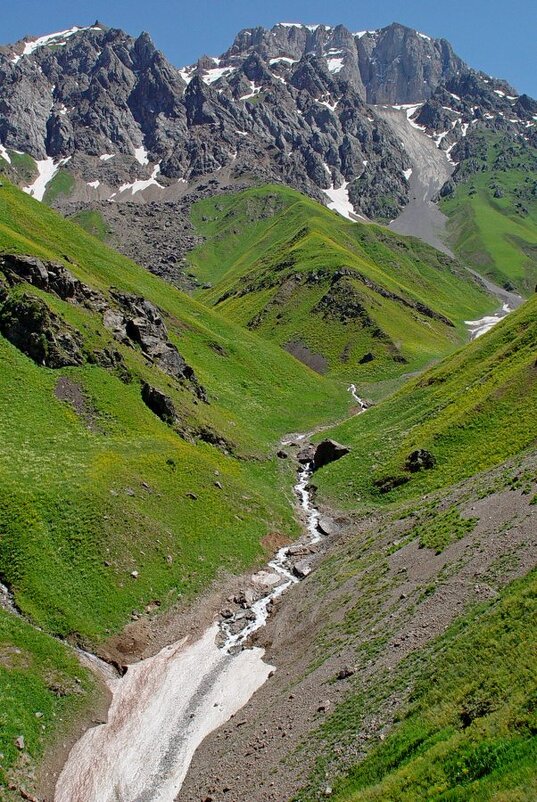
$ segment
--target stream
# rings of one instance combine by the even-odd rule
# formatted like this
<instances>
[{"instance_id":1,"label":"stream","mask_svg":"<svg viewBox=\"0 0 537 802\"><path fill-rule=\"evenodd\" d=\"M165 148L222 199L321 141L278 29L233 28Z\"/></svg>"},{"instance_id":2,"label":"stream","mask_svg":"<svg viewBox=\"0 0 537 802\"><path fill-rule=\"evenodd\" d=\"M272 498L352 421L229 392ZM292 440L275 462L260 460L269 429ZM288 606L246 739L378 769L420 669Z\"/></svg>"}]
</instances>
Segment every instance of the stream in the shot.
<instances>
[{"instance_id":1,"label":"stream","mask_svg":"<svg viewBox=\"0 0 537 802\"><path fill-rule=\"evenodd\" d=\"M109 666L92 655L82 654L81 659L105 681L112 695L107 723L89 729L72 749L56 785L54 802L172 802L180 790L195 751L208 734L229 720L267 680L275 669L263 660L264 649L247 647L248 638L267 623L273 601L310 572L308 557L322 536L319 527L319 512L313 505L308 485L313 465L300 466L294 488L305 526L304 534L290 545L280 549L266 567L252 576L253 598L247 598L239 611L223 610L219 620L212 624L195 643L190 643L186 638L162 649L157 655L130 666L123 677L116 676ZM352 396L360 403L360 411L364 409L353 384ZM297 435L293 441L305 438Z\"/></svg>"}]
</instances>

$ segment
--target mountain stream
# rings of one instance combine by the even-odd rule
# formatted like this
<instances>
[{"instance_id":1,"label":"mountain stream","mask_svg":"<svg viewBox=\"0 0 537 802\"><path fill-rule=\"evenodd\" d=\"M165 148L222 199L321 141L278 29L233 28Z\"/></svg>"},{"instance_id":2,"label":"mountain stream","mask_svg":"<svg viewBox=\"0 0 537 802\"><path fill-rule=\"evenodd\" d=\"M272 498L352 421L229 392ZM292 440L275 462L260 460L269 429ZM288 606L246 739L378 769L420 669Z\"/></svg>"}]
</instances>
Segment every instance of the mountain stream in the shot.
<instances>
[{"instance_id":1,"label":"mountain stream","mask_svg":"<svg viewBox=\"0 0 537 802\"><path fill-rule=\"evenodd\" d=\"M314 546L322 537L319 512L313 504L309 484L313 465L308 463L299 469L294 490L300 506L304 529L303 535L289 546L280 549L266 567L250 577L255 591L238 612L223 610L219 620L212 624L195 643L190 643L187 638L166 647L154 656L129 666L123 677L117 676L106 663L91 655L80 656L107 684L112 696L107 722L89 729L73 747L57 782L54 802L173 802L181 787L196 749L208 734L229 720L267 680L275 669L263 660L264 649L247 647L249 637L267 623L273 601L310 572L309 560ZM362 413L367 407L357 394L356 387L352 384L348 389ZM303 441L309 435L296 435L281 444Z\"/></svg>"}]
</instances>

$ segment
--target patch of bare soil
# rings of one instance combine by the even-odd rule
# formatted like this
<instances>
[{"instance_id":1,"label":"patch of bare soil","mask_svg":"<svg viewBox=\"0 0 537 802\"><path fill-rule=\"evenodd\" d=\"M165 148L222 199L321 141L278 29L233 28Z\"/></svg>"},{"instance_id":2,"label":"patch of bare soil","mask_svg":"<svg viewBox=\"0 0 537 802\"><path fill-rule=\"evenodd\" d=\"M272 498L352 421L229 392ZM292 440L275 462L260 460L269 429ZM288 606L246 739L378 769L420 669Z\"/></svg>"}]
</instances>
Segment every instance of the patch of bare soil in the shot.
<instances>
[{"instance_id":1,"label":"patch of bare soil","mask_svg":"<svg viewBox=\"0 0 537 802\"><path fill-rule=\"evenodd\" d=\"M322 355L311 351L305 344L295 341L290 341L284 345L284 348L298 360L318 373L323 374L327 372L328 368L328 362Z\"/></svg>"},{"instance_id":2,"label":"patch of bare soil","mask_svg":"<svg viewBox=\"0 0 537 802\"><path fill-rule=\"evenodd\" d=\"M85 423L89 430L93 432L100 432L101 430L98 424L98 415L86 396L82 387L78 383L67 377L61 376L57 381L54 392L57 399L64 402L68 403Z\"/></svg>"},{"instance_id":3,"label":"patch of bare soil","mask_svg":"<svg viewBox=\"0 0 537 802\"><path fill-rule=\"evenodd\" d=\"M385 677L396 671L402 660L432 643L453 621L475 603L494 598L509 581L528 572L537 562L537 506L529 503L536 490L537 457L528 457L522 466L513 464L468 481L445 493L424 497L413 515L377 514L373 519L357 521L347 527L317 571L282 597L266 628L260 631L255 643L267 649L266 659L277 668L274 674L237 715L204 741L195 755L177 802L263 802L289 800L306 783L324 743L314 733L330 716L338 704L359 690L374 699ZM339 772L361 758L387 732L410 690L409 686L391 695L357 722L351 739L342 739L327 765L325 784L328 789ZM417 538L408 542L408 534L425 510L442 511L456 505L461 517L479 519L472 531L437 554L432 549L420 548ZM521 488L508 482L525 468L534 479Z\"/></svg>"}]
</instances>

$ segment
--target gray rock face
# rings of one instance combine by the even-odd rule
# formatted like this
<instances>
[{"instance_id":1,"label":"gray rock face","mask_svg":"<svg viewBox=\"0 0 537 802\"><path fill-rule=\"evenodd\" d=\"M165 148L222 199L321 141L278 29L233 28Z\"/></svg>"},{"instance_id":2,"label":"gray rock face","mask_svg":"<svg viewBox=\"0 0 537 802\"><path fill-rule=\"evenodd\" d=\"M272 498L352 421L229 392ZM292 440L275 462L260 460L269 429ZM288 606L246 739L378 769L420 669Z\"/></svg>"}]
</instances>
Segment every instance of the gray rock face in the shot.
<instances>
[{"instance_id":1,"label":"gray rock face","mask_svg":"<svg viewBox=\"0 0 537 802\"><path fill-rule=\"evenodd\" d=\"M67 324L51 311L43 300L24 292L20 297L0 296L0 331L7 340L38 364L55 369L63 367L81 365L85 360L82 348L82 340L78 332Z\"/></svg>"},{"instance_id":2,"label":"gray rock face","mask_svg":"<svg viewBox=\"0 0 537 802\"><path fill-rule=\"evenodd\" d=\"M405 203L406 186L401 172L408 166L400 144L387 127L365 104L382 96L383 101L404 102L408 99L407 74L402 67L394 90L392 73L381 83L375 64L391 59L399 46L405 50L404 68L410 72L412 59L428 64L427 79L416 79L417 100L430 96L438 81L458 68L457 57L441 57L443 45L420 38L416 32L395 25L371 35L355 36L342 26L334 28L277 25L271 30L258 29L240 32L231 48L217 62L205 56L189 69L177 70L155 49L147 33L134 39L121 31L98 26L54 39L22 56L23 43L2 48L0 55L0 141L5 147L25 151L35 158L70 159L65 168L78 178L81 186L98 182L119 200L127 200L130 190L117 193L118 187L149 178L156 163L160 171L158 181L164 188L225 170L232 180L282 181L325 202L324 190L351 183L351 198L358 212L378 216L382 206L365 199L376 194L394 195L396 206Z\"/></svg>"},{"instance_id":3,"label":"gray rock face","mask_svg":"<svg viewBox=\"0 0 537 802\"><path fill-rule=\"evenodd\" d=\"M51 37L39 46L29 40L0 48L0 144L29 154L36 159L52 159L75 178L74 187L53 202L65 212L82 206L129 207L125 229L134 230L138 215L133 207L153 204L165 210L166 225L176 226L176 207L197 193L227 191L257 183L282 182L326 204L329 192L342 188L348 212L386 222L397 218L409 197L409 156L375 104L423 104L412 117L443 150L454 147L453 160L463 160L457 149L468 133L484 125L537 144L536 101L516 94L508 85L472 71L455 55L449 43L395 23L380 30L354 33L340 25L334 27L279 24L270 29L256 28L240 31L230 48L217 59L206 56L181 71L168 62L145 33L137 38L101 25ZM141 236L117 234L115 244L159 274L185 286L179 263L188 243L195 244L191 232L182 237L178 265L166 232L149 236L139 250ZM102 211L114 231L121 227L120 213ZM21 183L32 183L12 167L11 175ZM181 217L180 227L184 230L188 212Z\"/></svg>"},{"instance_id":4,"label":"gray rock face","mask_svg":"<svg viewBox=\"0 0 537 802\"><path fill-rule=\"evenodd\" d=\"M206 390L200 385L192 367L186 363L176 347L169 339L166 326L159 310L143 297L118 292L112 293L114 304L100 293L84 284L62 265L52 262L44 262L34 257L16 254L5 254L0 257L0 267L11 287L24 282L69 301L83 305L102 314L104 325L118 341L130 347L140 348L148 360L177 381L186 384L199 400L207 402ZM23 296L19 304L0 284L0 330L9 340L39 363L52 367L67 365L82 364L88 356L94 362L106 368L124 372L123 360L119 353L107 347L90 355L83 354L81 337L50 310L44 302L32 296ZM160 401L153 404L162 410L164 406ZM154 399L147 396L147 406Z\"/></svg>"}]
</instances>

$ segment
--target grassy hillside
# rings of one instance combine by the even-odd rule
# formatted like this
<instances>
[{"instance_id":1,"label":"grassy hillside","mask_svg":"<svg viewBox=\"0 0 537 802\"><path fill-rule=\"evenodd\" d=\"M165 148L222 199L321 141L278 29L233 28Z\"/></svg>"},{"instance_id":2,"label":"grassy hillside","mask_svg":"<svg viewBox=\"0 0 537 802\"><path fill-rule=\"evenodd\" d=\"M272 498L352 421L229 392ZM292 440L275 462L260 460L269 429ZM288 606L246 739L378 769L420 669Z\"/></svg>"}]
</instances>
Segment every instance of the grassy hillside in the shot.
<instances>
[{"instance_id":1,"label":"grassy hillside","mask_svg":"<svg viewBox=\"0 0 537 802\"><path fill-rule=\"evenodd\" d=\"M535 705L537 679L534 668L534 656L537 643L535 626L530 625L537 612L537 575L532 571L528 576L513 583L492 603L482 603L460 618L439 638L419 655L409 658L398 668L399 684L408 682L413 689L409 701L398 714L394 726L344 780L337 784L331 797L339 802L413 802L417 800L439 800L453 802L482 802L506 800L529 802L537 795L535 768L537 752ZM357 726L351 717L347 723L350 728ZM347 715L351 714L352 704L347 703ZM387 681L397 685L396 678Z\"/></svg>"},{"instance_id":2,"label":"grassy hillside","mask_svg":"<svg viewBox=\"0 0 537 802\"><path fill-rule=\"evenodd\" d=\"M391 502L420 495L432 489L442 487L496 465L528 448L534 447L537 439L537 373L535 346L537 339L537 295L486 334L418 378L412 380L401 390L383 403L331 431L330 435L352 447L350 455L318 472L315 480L323 500L348 508L365 505ZM408 469L408 458L419 448L430 453L434 462L434 467L413 471Z\"/></svg>"},{"instance_id":3,"label":"grassy hillside","mask_svg":"<svg viewBox=\"0 0 537 802\"><path fill-rule=\"evenodd\" d=\"M206 584L222 564L238 569L261 553L259 541L272 527L292 527L290 512L279 491L278 474L271 455L282 433L308 427L325 418L342 416L348 406L348 396L289 356L199 305L12 187L3 186L0 196L0 251L17 251L67 263L72 273L106 295L110 286L141 294L163 310L170 336L207 391L209 403L202 403L188 390L153 365L138 351L112 340L98 313L32 287L30 292L81 334L87 347L113 345L122 355L131 378L128 383L93 363L54 371L37 365L5 339L0 339L1 378L0 393L3 454L1 511L4 536L0 544L0 575L12 586L18 603L41 624L64 634L72 630L95 638L119 626L134 607L157 597L187 593ZM210 430L229 447L220 449L194 438L182 438L146 407L140 397L140 380L147 381L172 397L186 431ZM80 388L84 409L77 412L56 393L59 376L67 377ZM214 486L216 470L225 489ZM139 570L139 580L131 581L131 570ZM169 552L175 559L171 566L165 561ZM197 503L185 496L190 492L198 496ZM44 555L38 566L32 555ZM102 563L109 553L111 566Z\"/></svg>"},{"instance_id":4,"label":"grassy hillside","mask_svg":"<svg viewBox=\"0 0 537 802\"><path fill-rule=\"evenodd\" d=\"M534 291L537 281L537 151L524 143L506 143L501 135L481 132L472 134L468 148L468 160L462 163L454 193L441 202L441 208L450 218L449 229L451 242L457 255L476 270L509 289L515 289L525 295Z\"/></svg>"},{"instance_id":5,"label":"grassy hillside","mask_svg":"<svg viewBox=\"0 0 537 802\"><path fill-rule=\"evenodd\" d=\"M40 365L0 335L0 580L10 588L22 613L45 630L32 641L28 624L0 611L0 693L3 711L0 744L5 769L18 761L12 733L23 734L32 760L41 751L41 738L54 730L49 714L68 721L87 699L91 688L57 698L56 678L71 683L78 665L46 632L90 645L121 629L135 611L157 603L162 609L207 587L219 571L238 571L264 558L263 537L271 532L297 533L290 502L291 468L273 456L279 439L286 432L307 429L320 422L345 416L349 403L349 394L299 363L294 358L180 293L3 180L0 190L0 253L21 253L59 262L113 305L112 289L144 296L160 309L171 341L191 367L208 396L205 404L188 383L174 380L136 346L114 339L92 303L77 303L25 283L12 286L0 272L0 308L5 318L5 303L44 310L81 344L82 363L54 369ZM141 401L142 381L163 392L176 405L178 424L170 427ZM100 367L91 356L108 348L120 356L122 370ZM23 708L29 701L48 716L44 731Z\"/></svg>"},{"instance_id":6,"label":"grassy hillside","mask_svg":"<svg viewBox=\"0 0 537 802\"><path fill-rule=\"evenodd\" d=\"M478 288L472 278L449 258L417 240L402 238L378 226L354 224L290 189L272 186L200 201L193 209L193 222L207 241L189 255L193 271L204 288L199 296L229 318L290 350L322 372L362 384L387 379L415 370L448 353L468 338L463 320L475 318L498 304Z\"/></svg>"}]
</instances>

